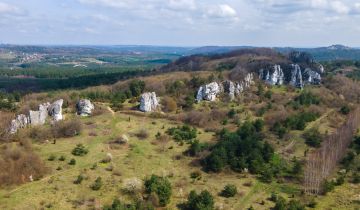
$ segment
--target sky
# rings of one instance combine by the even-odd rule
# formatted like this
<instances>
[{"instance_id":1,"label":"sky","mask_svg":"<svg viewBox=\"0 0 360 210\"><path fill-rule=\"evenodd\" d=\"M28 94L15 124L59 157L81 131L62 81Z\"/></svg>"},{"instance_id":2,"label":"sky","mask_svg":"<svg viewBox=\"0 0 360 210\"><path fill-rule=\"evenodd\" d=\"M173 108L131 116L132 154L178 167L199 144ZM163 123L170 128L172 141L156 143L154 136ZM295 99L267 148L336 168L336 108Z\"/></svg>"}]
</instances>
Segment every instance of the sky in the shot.
<instances>
[{"instance_id":1,"label":"sky","mask_svg":"<svg viewBox=\"0 0 360 210\"><path fill-rule=\"evenodd\" d=\"M334 44L342 44L354 47L360 47L360 0L0 0L0 43L18 44L65 45L138 45L187 46L222 45L231 46L260 46L271 47L278 46L307 47L328 46Z\"/></svg>"}]
</instances>

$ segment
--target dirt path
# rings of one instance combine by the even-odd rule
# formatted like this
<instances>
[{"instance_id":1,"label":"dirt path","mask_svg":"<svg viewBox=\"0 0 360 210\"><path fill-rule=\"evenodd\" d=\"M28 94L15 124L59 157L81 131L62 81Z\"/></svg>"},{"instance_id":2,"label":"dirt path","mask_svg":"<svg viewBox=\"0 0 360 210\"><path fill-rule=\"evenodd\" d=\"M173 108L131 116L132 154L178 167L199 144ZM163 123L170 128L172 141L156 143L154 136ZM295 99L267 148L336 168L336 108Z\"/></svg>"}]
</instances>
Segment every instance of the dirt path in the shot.
<instances>
[{"instance_id":1,"label":"dirt path","mask_svg":"<svg viewBox=\"0 0 360 210\"><path fill-rule=\"evenodd\" d=\"M111 113L113 117L115 116L115 112L112 110L110 106L107 106L107 110Z\"/></svg>"}]
</instances>

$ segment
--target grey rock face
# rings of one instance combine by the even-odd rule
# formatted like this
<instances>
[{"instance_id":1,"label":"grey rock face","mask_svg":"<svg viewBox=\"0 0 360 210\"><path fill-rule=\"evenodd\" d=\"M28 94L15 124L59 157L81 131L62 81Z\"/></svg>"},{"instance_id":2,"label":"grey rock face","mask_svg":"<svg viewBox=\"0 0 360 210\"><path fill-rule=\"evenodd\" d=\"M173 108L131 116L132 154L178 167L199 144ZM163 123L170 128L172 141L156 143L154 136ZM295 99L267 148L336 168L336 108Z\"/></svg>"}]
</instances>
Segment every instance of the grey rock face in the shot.
<instances>
[{"instance_id":1,"label":"grey rock face","mask_svg":"<svg viewBox=\"0 0 360 210\"><path fill-rule=\"evenodd\" d=\"M236 93L236 88L234 82L230 81L226 81L222 83L224 84L223 85L225 93L227 93L229 96L232 101L234 99L236 94L235 91Z\"/></svg>"},{"instance_id":2,"label":"grey rock face","mask_svg":"<svg viewBox=\"0 0 360 210\"><path fill-rule=\"evenodd\" d=\"M140 111L145 112L149 112L156 111L159 105L159 102L156 96L156 93L154 92L149 92L141 95L140 104Z\"/></svg>"},{"instance_id":3,"label":"grey rock face","mask_svg":"<svg viewBox=\"0 0 360 210\"><path fill-rule=\"evenodd\" d=\"M79 101L76 106L78 115L83 116L87 116L91 115L91 114L95 107L94 106L91 102L90 100L86 99L83 99L79 100Z\"/></svg>"},{"instance_id":4,"label":"grey rock face","mask_svg":"<svg viewBox=\"0 0 360 210\"><path fill-rule=\"evenodd\" d=\"M260 72L259 77L261 80L265 80L268 84L273 85L283 85L284 83L284 73L280 65L274 65L272 69L271 70L267 69L268 70L261 69Z\"/></svg>"},{"instance_id":5,"label":"grey rock face","mask_svg":"<svg viewBox=\"0 0 360 210\"><path fill-rule=\"evenodd\" d=\"M53 103L49 106L48 111L49 117L50 115L55 122L58 121L63 120L62 110L63 100L64 99L59 99L61 100L58 100Z\"/></svg>"},{"instance_id":6,"label":"grey rock face","mask_svg":"<svg viewBox=\"0 0 360 210\"><path fill-rule=\"evenodd\" d=\"M38 111L34 111L30 110L29 114L30 124L33 125L44 125L48 116L48 109L50 105L50 103L39 104L39 109Z\"/></svg>"},{"instance_id":7,"label":"grey rock face","mask_svg":"<svg viewBox=\"0 0 360 210\"><path fill-rule=\"evenodd\" d=\"M315 85L319 85L321 83L321 79L322 79L320 74L318 72L311 70L313 69L308 68L306 70L305 68L304 75L304 79L305 83Z\"/></svg>"},{"instance_id":8,"label":"grey rock face","mask_svg":"<svg viewBox=\"0 0 360 210\"><path fill-rule=\"evenodd\" d=\"M196 99L197 99L197 102L199 102L203 100L210 101L215 101L218 95L222 92L223 88L217 82L213 82L199 88Z\"/></svg>"},{"instance_id":9,"label":"grey rock face","mask_svg":"<svg viewBox=\"0 0 360 210\"><path fill-rule=\"evenodd\" d=\"M292 64L291 76L290 85L295 86L293 87L301 88L301 90L304 86L302 75L302 72L300 66L297 64Z\"/></svg>"},{"instance_id":10,"label":"grey rock face","mask_svg":"<svg viewBox=\"0 0 360 210\"><path fill-rule=\"evenodd\" d=\"M12 120L9 130L9 131L11 134L15 134L18 130L18 129L25 128L29 125L29 119L26 115L22 114L16 116L16 119Z\"/></svg>"}]
</instances>

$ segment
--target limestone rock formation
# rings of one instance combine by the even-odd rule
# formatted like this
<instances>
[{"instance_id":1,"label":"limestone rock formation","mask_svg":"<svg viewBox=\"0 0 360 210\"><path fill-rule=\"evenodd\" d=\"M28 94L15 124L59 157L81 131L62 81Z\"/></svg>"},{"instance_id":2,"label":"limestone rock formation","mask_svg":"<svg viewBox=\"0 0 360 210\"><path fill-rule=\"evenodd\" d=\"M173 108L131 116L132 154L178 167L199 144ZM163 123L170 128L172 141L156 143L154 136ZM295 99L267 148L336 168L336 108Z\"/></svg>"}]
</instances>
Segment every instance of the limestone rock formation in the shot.
<instances>
[{"instance_id":1,"label":"limestone rock formation","mask_svg":"<svg viewBox=\"0 0 360 210\"><path fill-rule=\"evenodd\" d=\"M267 69L261 69L259 74L259 78L262 80L265 80L268 84L273 85L283 85L284 83L284 73L280 65L274 65L271 70Z\"/></svg>"},{"instance_id":2,"label":"limestone rock formation","mask_svg":"<svg viewBox=\"0 0 360 210\"><path fill-rule=\"evenodd\" d=\"M291 67L292 65L291 75L290 84L295 87L300 88L302 89L304 86L302 75L302 72L300 66L297 64L292 64Z\"/></svg>"},{"instance_id":3,"label":"limestone rock formation","mask_svg":"<svg viewBox=\"0 0 360 210\"><path fill-rule=\"evenodd\" d=\"M64 99L59 99L61 100L58 100L51 104L48 109L48 113L51 118L52 116L53 121L57 122L58 121L63 120L62 110L63 100Z\"/></svg>"},{"instance_id":4,"label":"limestone rock formation","mask_svg":"<svg viewBox=\"0 0 360 210\"><path fill-rule=\"evenodd\" d=\"M212 82L212 83L207 84L200 87L198 91L196 99L198 103L199 102L203 100L210 101L215 101L217 97L222 91L222 86L220 85L216 82Z\"/></svg>"},{"instance_id":5,"label":"limestone rock formation","mask_svg":"<svg viewBox=\"0 0 360 210\"><path fill-rule=\"evenodd\" d=\"M39 109L38 111L34 111L30 110L29 113L29 118L30 122L28 122L32 125L44 125L48 116L48 109L50 105L50 103L39 104Z\"/></svg>"},{"instance_id":6,"label":"limestone rock formation","mask_svg":"<svg viewBox=\"0 0 360 210\"><path fill-rule=\"evenodd\" d=\"M140 102L140 111L147 112L149 112L156 111L159 105L159 102L156 96L156 93L154 92L147 92L149 93L144 93L141 95Z\"/></svg>"},{"instance_id":7,"label":"limestone rock formation","mask_svg":"<svg viewBox=\"0 0 360 210\"><path fill-rule=\"evenodd\" d=\"M228 80L224 82L223 81L223 85L225 93L227 93L232 101L235 98L236 94L236 87L234 82Z\"/></svg>"},{"instance_id":8,"label":"limestone rock formation","mask_svg":"<svg viewBox=\"0 0 360 210\"><path fill-rule=\"evenodd\" d=\"M18 130L19 129L27 127L29 124L29 119L26 115L22 114L16 116L16 119L12 120L9 130L9 131L11 134L15 134Z\"/></svg>"},{"instance_id":9,"label":"limestone rock formation","mask_svg":"<svg viewBox=\"0 0 360 210\"><path fill-rule=\"evenodd\" d=\"M86 99L81 99L81 101L80 99L76 105L77 113L77 114L81 116L87 116L91 115L91 114L95 107L94 106L91 102L90 100Z\"/></svg>"},{"instance_id":10,"label":"limestone rock formation","mask_svg":"<svg viewBox=\"0 0 360 210\"><path fill-rule=\"evenodd\" d=\"M313 69L308 68L306 70L305 68L304 75L304 79L305 83L315 85L319 85L321 82L321 76L318 72L311 70Z\"/></svg>"}]
</instances>

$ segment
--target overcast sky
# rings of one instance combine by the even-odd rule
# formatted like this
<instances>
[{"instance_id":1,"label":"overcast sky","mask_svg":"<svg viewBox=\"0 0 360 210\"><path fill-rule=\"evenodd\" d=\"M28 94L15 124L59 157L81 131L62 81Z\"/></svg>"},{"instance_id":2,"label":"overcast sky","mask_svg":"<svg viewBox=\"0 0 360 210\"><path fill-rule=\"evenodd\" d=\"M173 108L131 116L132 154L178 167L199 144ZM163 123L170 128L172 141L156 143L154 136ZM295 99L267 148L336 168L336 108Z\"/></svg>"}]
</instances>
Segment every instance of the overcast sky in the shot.
<instances>
[{"instance_id":1,"label":"overcast sky","mask_svg":"<svg viewBox=\"0 0 360 210\"><path fill-rule=\"evenodd\" d=\"M0 43L23 44L102 44L106 45L119 44L190 46L215 45L242 45L265 46L293 46L300 47L325 46L333 44L341 44L360 47L360 0L0 0Z\"/></svg>"}]
</instances>

